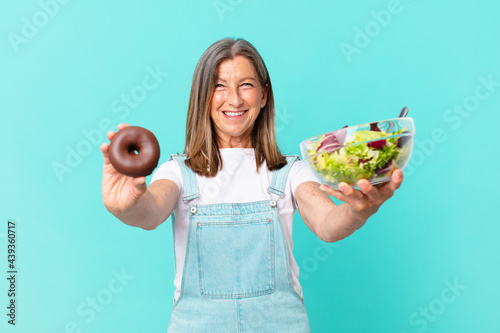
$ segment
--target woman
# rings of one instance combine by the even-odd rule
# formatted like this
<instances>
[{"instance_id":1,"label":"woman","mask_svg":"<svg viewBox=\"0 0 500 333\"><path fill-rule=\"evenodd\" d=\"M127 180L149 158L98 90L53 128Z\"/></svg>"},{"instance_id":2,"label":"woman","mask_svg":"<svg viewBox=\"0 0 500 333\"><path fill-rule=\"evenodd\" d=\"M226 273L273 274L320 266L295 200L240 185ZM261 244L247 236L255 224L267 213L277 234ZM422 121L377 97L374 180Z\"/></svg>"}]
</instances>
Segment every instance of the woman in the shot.
<instances>
[{"instance_id":1,"label":"woman","mask_svg":"<svg viewBox=\"0 0 500 333\"><path fill-rule=\"evenodd\" d=\"M222 39L208 48L200 59L194 73L187 118L186 142L184 155L176 155L157 169L148 188L143 177L131 178L119 174L109 162L107 144L101 145L104 161L102 189L105 207L125 224L153 230L171 215L176 269L174 305L169 327L170 332L253 332L309 332L309 325L298 277L298 268L292 253L292 238L293 214L296 208L307 225L322 241L333 242L345 238L361 227L399 187L403 179L402 170L396 170L388 184L377 189L364 179L358 182L359 191L342 182L338 191L321 184L303 161L299 161L297 156L283 156L277 147L274 130L274 103L271 82L264 62L254 47L245 40ZM345 202L337 206L328 195ZM111 140L115 133L111 131L107 136ZM129 125L121 124L119 129Z\"/></svg>"}]
</instances>

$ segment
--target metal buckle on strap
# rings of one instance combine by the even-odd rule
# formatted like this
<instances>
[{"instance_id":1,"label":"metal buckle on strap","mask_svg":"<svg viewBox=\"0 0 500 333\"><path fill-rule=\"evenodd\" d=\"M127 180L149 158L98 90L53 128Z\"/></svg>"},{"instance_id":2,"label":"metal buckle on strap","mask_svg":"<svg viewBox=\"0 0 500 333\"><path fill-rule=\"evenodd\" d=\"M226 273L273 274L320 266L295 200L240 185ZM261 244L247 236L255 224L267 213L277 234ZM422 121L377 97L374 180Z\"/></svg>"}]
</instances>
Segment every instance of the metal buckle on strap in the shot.
<instances>
[{"instance_id":1,"label":"metal buckle on strap","mask_svg":"<svg viewBox=\"0 0 500 333\"><path fill-rule=\"evenodd\" d=\"M272 208L275 208L277 205L278 200L282 198L284 196L284 192L278 190L274 188L269 187L268 190L269 195L270 193L270 201L269 203Z\"/></svg>"},{"instance_id":2,"label":"metal buckle on strap","mask_svg":"<svg viewBox=\"0 0 500 333\"><path fill-rule=\"evenodd\" d=\"M189 200L185 201L185 203L189 206L189 210L192 215L195 215L197 212L197 204L196 204L199 199L199 196L195 196L195 197ZM192 205L191 203L190 205L189 201L193 201Z\"/></svg>"}]
</instances>

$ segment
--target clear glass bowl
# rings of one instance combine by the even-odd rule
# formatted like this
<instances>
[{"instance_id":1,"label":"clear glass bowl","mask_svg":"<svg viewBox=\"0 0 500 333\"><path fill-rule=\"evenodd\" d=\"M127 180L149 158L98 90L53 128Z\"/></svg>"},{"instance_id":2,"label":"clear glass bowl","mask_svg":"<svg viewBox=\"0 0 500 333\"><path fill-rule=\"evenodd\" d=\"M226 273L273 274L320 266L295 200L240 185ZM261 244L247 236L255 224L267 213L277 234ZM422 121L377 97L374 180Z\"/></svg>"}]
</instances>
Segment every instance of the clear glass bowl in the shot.
<instances>
[{"instance_id":1,"label":"clear glass bowl","mask_svg":"<svg viewBox=\"0 0 500 333\"><path fill-rule=\"evenodd\" d=\"M338 189L339 182L344 182L355 187L358 180L363 179L369 180L371 184L376 185L390 181L392 172L397 169L403 170L409 162L413 150L415 130L413 118L407 117L403 118L397 118L347 127L311 138L304 141L300 144L302 158L306 161L320 180L333 188Z\"/></svg>"}]
</instances>

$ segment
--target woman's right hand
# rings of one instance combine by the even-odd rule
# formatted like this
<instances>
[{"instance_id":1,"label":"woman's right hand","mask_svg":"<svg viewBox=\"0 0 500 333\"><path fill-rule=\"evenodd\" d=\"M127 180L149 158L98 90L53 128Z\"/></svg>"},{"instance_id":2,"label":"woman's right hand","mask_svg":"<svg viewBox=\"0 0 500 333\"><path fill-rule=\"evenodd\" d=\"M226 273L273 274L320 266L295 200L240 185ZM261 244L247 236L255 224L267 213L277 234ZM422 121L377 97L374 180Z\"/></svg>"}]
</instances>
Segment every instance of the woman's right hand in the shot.
<instances>
[{"instance_id":1,"label":"woman's right hand","mask_svg":"<svg viewBox=\"0 0 500 333\"><path fill-rule=\"evenodd\" d=\"M130 177L122 174L117 171L110 162L108 153L109 151L109 146L107 143L103 143L100 148L103 155L104 161L102 183L102 194L105 207L114 215L125 212L137 204L142 195L146 192L147 188L145 176L139 177ZM110 140L117 134L110 130L107 134L107 138ZM130 125L128 124L118 124L118 131Z\"/></svg>"}]
</instances>

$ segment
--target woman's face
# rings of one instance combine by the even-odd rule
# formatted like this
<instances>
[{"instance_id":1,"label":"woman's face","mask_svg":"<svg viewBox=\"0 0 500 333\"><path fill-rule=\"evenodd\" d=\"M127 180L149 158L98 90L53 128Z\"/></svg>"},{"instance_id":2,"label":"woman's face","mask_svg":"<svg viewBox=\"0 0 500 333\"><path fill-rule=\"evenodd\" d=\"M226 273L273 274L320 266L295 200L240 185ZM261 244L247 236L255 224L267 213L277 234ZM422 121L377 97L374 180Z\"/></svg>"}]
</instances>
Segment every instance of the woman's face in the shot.
<instances>
[{"instance_id":1,"label":"woman's face","mask_svg":"<svg viewBox=\"0 0 500 333\"><path fill-rule=\"evenodd\" d=\"M250 60L243 56L237 56L233 59L224 60L220 64L218 70L218 76L214 93L211 102L211 108L210 115L214 125L215 131L219 141L219 148L252 148L251 133L256 119L259 114L262 105L265 105L267 98L267 88L261 87L256 71Z\"/></svg>"}]
</instances>

